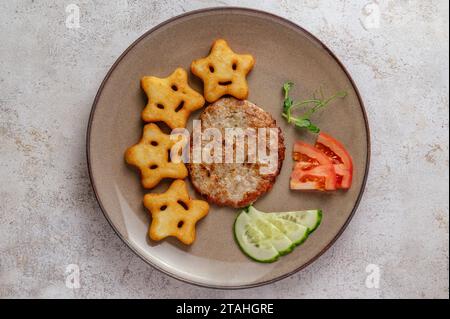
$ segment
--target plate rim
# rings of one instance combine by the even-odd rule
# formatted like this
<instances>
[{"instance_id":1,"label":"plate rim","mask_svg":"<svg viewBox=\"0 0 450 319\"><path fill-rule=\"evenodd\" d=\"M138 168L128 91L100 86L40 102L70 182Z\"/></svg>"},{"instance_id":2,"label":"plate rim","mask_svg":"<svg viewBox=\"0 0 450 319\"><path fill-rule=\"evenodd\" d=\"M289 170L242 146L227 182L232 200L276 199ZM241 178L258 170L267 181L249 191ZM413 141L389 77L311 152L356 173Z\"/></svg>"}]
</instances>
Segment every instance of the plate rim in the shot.
<instances>
[{"instance_id":1,"label":"plate rim","mask_svg":"<svg viewBox=\"0 0 450 319\"><path fill-rule=\"evenodd\" d=\"M99 207L109 224L116 234L125 244L132 251L146 263L164 274L185 283L200 287L224 290L232 290L253 288L262 286L276 282L291 276L307 267L314 262L326 252L337 240L345 230L352 219L357 210L364 193L369 173L371 154L371 143L369 123L364 103L355 82L345 66L335 54L318 38L310 32L301 26L283 17L266 11L250 8L231 6L219 6L199 9L186 12L175 16L163 21L145 32L129 45L115 61L108 71L101 83L99 88L95 96L90 112L86 134L86 156L89 179ZM366 164L361 188L355 203L349 216L339 231L328 244L306 263L290 272L268 280L248 284L227 286L223 285L211 284L196 281L185 278L156 265L148 260L135 249L129 240L124 238L110 219L103 205L98 193L94 179L91 165L90 142L92 123L99 98L107 81L117 66L126 55L141 41L152 33L169 23L188 16L200 14L212 11L218 12L231 11L238 11L250 13L256 13L288 24L296 29L300 30L322 47L338 64L348 78L354 90L359 101L365 125L367 149Z\"/></svg>"}]
</instances>

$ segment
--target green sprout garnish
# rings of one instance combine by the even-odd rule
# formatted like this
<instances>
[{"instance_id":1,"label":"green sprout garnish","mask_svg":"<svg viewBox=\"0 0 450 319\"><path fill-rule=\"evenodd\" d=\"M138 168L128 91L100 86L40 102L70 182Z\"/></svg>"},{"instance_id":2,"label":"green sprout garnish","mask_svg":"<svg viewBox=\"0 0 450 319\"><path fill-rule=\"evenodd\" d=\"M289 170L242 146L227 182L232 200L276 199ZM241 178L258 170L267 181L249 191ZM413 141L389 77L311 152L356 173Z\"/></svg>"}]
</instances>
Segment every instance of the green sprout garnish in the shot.
<instances>
[{"instance_id":1,"label":"green sprout garnish","mask_svg":"<svg viewBox=\"0 0 450 319\"><path fill-rule=\"evenodd\" d=\"M314 133L320 132L319 128L311 122L310 117L318 110L325 107L332 101L337 98L343 98L348 95L346 91L339 91L334 95L326 99L321 89L319 91L319 96L317 99L314 95L312 99L303 100L299 101L294 101L289 95L289 91L293 88L294 83L290 81L283 83L284 98L283 107L283 111L282 115L289 123L293 123L297 127L301 128L305 128ZM294 116L293 113L294 110L300 108L305 108L310 105L313 106L300 116Z\"/></svg>"}]
</instances>

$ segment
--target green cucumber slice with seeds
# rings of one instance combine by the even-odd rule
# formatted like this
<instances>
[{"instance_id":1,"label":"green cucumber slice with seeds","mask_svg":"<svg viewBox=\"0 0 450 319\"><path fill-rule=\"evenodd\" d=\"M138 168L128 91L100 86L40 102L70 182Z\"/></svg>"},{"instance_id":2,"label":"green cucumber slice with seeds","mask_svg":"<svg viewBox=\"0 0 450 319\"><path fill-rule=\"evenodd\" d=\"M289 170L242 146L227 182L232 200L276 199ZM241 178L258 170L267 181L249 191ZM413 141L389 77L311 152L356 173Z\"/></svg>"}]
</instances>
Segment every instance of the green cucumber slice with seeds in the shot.
<instances>
[{"instance_id":1,"label":"green cucumber slice with seeds","mask_svg":"<svg viewBox=\"0 0 450 319\"><path fill-rule=\"evenodd\" d=\"M307 227L293 222L287 219L278 218L277 213L265 213L258 210L253 207L250 207L249 210L251 212L257 213L260 218L262 218L273 225L287 237L291 240L294 245L294 247L301 244L308 238L309 232Z\"/></svg>"},{"instance_id":2,"label":"green cucumber slice with seeds","mask_svg":"<svg viewBox=\"0 0 450 319\"><path fill-rule=\"evenodd\" d=\"M320 224L322 219L322 210L306 210L304 211L297 211L278 213L270 213L267 215L275 216L304 226L308 228L309 233L314 232Z\"/></svg>"},{"instance_id":3,"label":"green cucumber slice with seeds","mask_svg":"<svg viewBox=\"0 0 450 319\"><path fill-rule=\"evenodd\" d=\"M309 232L308 227L292 222L288 220L272 216L266 216L266 220L271 223L276 227L284 234L293 242L296 247L301 244L309 237Z\"/></svg>"},{"instance_id":4,"label":"green cucumber slice with seeds","mask_svg":"<svg viewBox=\"0 0 450 319\"><path fill-rule=\"evenodd\" d=\"M290 252L298 245L302 244L308 237L320 224L322 217L322 210L297 211L278 213L265 213L258 210L252 206L241 211L237 217L234 226L234 233L236 241L243 252L251 258L260 262L272 262L277 261L280 255L284 255Z\"/></svg>"},{"instance_id":5,"label":"green cucumber slice with seeds","mask_svg":"<svg viewBox=\"0 0 450 319\"><path fill-rule=\"evenodd\" d=\"M261 216L260 212L253 208L254 207L249 207L248 213L248 217L250 217L254 222L257 228L263 233L267 240L270 240L273 246L280 254L280 255L284 255L292 251L295 245L287 236L271 223L267 221Z\"/></svg>"},{"instance_id":6,"label":"green cucumber slice with seeds","mask_svg":"<svg viewBox=\"0 0 450 319\"><path fill-rule=\"evenodd\" d=\"M274 247L271 242L256 226L253 219L249 217L247 212L244 209L238 216L234 224L234 230L235 238L239 246L246 255L258 262L272 262L277 260L280 255L278 251Z\"/></svg>"}]
</instances>

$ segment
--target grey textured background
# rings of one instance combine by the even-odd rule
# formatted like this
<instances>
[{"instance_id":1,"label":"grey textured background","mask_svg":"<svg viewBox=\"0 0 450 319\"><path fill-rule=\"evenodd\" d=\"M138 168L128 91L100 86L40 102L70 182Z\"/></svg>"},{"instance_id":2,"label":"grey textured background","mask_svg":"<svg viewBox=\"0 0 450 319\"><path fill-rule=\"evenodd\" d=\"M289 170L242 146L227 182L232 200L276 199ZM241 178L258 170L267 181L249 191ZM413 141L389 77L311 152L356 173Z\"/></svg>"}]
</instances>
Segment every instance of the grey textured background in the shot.
<instances>
[{"instance_id":1,"label":"grey textured background","mask_svg":"<svg viewBox=\"0 0 450 319\"><path fill-rule=\"evenodd\" d=\"M449 82L448 1L335 1L315 0L293 1L280 0L168 1L29 1L0 1L0 297L178 297L270 297L317 298L328 297L387 298L449 298L449 165L448 146L449 112ZM366 192L356 215L344 234L330 250L307 269L275 284L247 290L224 291L201 288L182 283L156 271L135 256L114 233L97 206L88 178L85 157L85 135L91 104L103 77L121 52L143 32L171 17L199 7L238 5L266 10L287 18L303 26L324 41L342 60L354 78L365 101L372 133L372 164ZM65 285L65 272L67 264L78 264L81 269L81 289L68 289ZM67 29L65 6L71 3L79 5L81 12L80 29ZM367 264L377 264L381 270L380 288L371 290L365 286ZM367 28L368 4L377 2L381 12L379 28Z\"/></svg>"}]
</instances>

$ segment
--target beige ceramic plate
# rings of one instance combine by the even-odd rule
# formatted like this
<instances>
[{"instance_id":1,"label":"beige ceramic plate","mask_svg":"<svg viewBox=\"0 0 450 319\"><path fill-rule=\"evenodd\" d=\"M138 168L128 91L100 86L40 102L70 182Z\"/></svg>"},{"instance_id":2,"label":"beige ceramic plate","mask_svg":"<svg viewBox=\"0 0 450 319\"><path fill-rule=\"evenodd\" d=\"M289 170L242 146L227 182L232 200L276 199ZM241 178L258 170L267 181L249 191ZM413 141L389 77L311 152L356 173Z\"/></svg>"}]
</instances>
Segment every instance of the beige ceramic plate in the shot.
<instances>
[{"instance_id":1,"label":"beige ceramic plate","mask_svg":"<svg viewBox=\"0 0 450 319\"><path fill-rule=\"evenodd\" d=\"M236 288L256 286L283 278L305 267L323 253L342 232L355 211L363 191L369 164L369 139L368 126L362 102L351 78L333 54L313 36L298 26L284 19L267 13L237 8L219 8L192 12L172 19L147 32L127 49L110 70L102 84L96 97L90 118L87 139L87 148L89 171L96 196L105 215L117 233L133 251L154 267L174 277L192 283L209 287ZM290 254L271 264L259 264L248 259L239 249L234 240L232 230L237 211L230 208L211 207L209 215L198 223L196 242L188 248L172 238L158 243L151 242L146 235L150 219L142 204L144 192L137 173L124 163L124 150L140 138L143 125L140 114L147 100L140 87L140 78L145 75L167 76L178 66L188 69L192 60L207 55L213 40L220 37L225 38L237 53L252 53L256 60L255 66L248 78L250 90L249 99L273 115L283 131L286 140L287 156L280 175L272 190L256 202L256 208L265 211L285 211L320 208L324 211L322 224L308 240ZM281 87L286 80L292 80L296 85L292 95L306 97L322 85L329 94L345 88L350 94L313 118L321 128L343 142L354 159L354 175L353 186L349 191L330 194L305 193L289 191L289 177L292 166L290 155L294 141L300 139L312 141L314 135L297 130L287 124L281 117L282 94ZM190 73L190 82L195 89L201 91L201 82ZM155 188L157 192L163 191L167 186L167 182ZM196 112L190 119L197 118L200 112ZM191 196L199 197L191 188Z\"/></svg>"}]
</instances>

